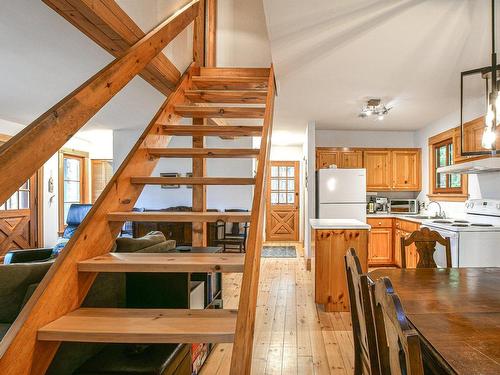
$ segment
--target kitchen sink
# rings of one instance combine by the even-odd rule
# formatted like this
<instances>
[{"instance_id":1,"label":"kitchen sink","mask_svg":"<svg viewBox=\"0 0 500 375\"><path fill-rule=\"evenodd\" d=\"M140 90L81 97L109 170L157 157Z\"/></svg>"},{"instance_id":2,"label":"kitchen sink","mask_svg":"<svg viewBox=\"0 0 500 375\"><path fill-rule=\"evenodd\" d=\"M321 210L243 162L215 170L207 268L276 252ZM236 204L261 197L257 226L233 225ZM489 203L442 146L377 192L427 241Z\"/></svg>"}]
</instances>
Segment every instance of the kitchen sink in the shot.
<instances>
[{"instance_id":1,"label":"kitchen sink","mask_svg":"<svg viewBox=\"0 0 500 375\"><path fill-rule=\"evenodd\" d=\"M405 217L417 219L441 219L443 218L439 216L421 215L405 215Z\"/></svg>"}]
</instances>

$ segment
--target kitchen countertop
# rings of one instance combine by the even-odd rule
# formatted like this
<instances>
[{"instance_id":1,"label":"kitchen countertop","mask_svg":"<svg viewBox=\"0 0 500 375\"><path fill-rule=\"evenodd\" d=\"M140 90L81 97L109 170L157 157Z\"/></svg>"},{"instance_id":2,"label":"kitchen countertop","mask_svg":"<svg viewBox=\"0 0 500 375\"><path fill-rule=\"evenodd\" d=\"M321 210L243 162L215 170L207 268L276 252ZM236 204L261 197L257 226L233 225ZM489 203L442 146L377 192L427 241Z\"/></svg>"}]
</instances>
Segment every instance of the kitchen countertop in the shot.
<instances>
[{"instance_id":1,"label":"kitchen countertop","mask_svg":"<svg viewBox=\"0 0 500 375\"><path fill-rule=\"evenodd\" d=\"M415 222L420 224L431 219L425 218L419 218L414 216L418 216L418 214L414 215L403 214L385 213L379 213L377 214L367 214L366 218L396 218L409 221Z\"/></svg>"},{"instance_id":2,"label":"kitchen countertop","mask_svg":"<svg viewBox=\"0 0 500 375\"><path fill-rule=\"evenodd\" d=\"M370 230L371 226L361 221L353 219L310 219L310 224L313 229L321 230L322 229L357 229Z\"/></svg>"}]
</instances>

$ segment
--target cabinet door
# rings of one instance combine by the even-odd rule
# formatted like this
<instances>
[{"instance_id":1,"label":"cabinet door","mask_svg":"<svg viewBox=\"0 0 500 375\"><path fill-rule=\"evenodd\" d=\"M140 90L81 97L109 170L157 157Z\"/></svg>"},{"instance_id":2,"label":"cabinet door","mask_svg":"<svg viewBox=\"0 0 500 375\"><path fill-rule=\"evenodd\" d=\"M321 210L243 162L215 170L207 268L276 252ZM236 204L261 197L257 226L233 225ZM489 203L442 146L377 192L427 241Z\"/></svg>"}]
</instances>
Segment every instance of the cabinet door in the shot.
<instances>
[{"instance_id":1,"label":"cabinet door","mask_svg":"<svg viewBox=\"0 0 500 375\"><path fill-rule=\"evenodd\" d=\"M461 155L461 144L462 140L461 133L461 127L459 126L455 128L454 127L453 136L453 162L455 163L467 160L469 158Z\"/></svg>"},{"instance_id":2,"label":"cabinet door","mask_svg":"<svg viewBox=\"0 0 500 375\"><path fill-rule=\"evenodd\" d=\"M340 167L343 168L362 168L363 164L363 158L362 151L344 151L340 152Z\"/></svg>"},{"instance_id":3,"label":"cabinet door","mask_svg":"<svg viewBox=\"0 0 500 375\"><path fill-rule=\"evenodd\" d=\"M377 150L368 150L364 152L364 167L366 168L367 178L367 191L379 191L381 190L386 191L391 189L391 170L390 166L391 156L391 151Z\"/></svg>"},{"instance_id":4,"label":"cabinet door","mask_svg":"<svg viewBox=\"0 0 500 375\"><path fill-rule=\"evenodd\" d=\"M370 264L392 264L392 228L375 228L371 230L369 240L369 245L368 260Z\"/></svg>"},{"instance_id":5,"label":"cabinet door","mask_svg":"<svg viewBox=\"0 0 500 375\"><path fill-rule=\"evenodd\" d=\"M340 160L339 156L340 156L338 151L323 151L319 150L321 151L317 151L317 169L320 169L327 168L332 164L339 166Z\"/></svg>"},{"instance_id":6,"label":"cabinet door","mask_svg":"<svg viewBox=\"0 0 500 375\"><path fill-rule=\"evenodd\" d=\"M392 165L393 189L398 190L417 191L421 190L421 162L420 151L416 150L394 150L392 153L392 160L391 158Z\"/></svg>"},{"instance_id":7,"label":"cabinet door","mask_svg":"<svg viewBox=\"0 0 500 375\"><path fill-rule=\"evenodd\" d=\"M418 261L419 257L414 244L410 245L405 248L406 260L406 268L416 268ZM400 236L404 238L408 237L411 233L412 232L408 232L401 230L400 231Z\"/></svg>"}]
</instances>

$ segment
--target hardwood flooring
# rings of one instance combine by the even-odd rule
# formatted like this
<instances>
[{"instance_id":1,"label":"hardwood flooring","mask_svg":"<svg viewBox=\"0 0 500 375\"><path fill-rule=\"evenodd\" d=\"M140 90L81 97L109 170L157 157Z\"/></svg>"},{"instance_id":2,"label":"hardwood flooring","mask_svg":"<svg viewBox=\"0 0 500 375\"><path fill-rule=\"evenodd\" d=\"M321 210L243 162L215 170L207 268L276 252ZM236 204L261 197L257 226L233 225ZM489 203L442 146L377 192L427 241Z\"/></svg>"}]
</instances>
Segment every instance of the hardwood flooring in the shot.
<instances>
[{"instance_id":1,"label":"hardwood flooring","mask_svg":"<svg viewBox=\"0 0 500 375\"><path fill-rule=\"evenodd\" d=\"M343 375L352 374L354 361L350 313L327 313L316 307L313 297L311 273L306 270L300 247L297 258L262 258L259 288L252 367L252 374L299 374L334 374ZM229 375L231 344L218 344L202 370L201 375ZM223 274L224 308L238 308L239 284L241 280L241 274Z\"/></svg>"}]
</instances>

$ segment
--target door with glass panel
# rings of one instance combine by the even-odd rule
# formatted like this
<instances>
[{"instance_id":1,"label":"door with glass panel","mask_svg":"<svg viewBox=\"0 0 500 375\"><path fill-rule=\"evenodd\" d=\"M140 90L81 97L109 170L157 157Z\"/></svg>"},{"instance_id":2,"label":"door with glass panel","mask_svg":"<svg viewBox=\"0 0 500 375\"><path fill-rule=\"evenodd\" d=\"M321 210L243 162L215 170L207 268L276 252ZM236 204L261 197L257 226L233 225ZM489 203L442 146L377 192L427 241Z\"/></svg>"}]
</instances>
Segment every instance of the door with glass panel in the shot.
<instances>
[{"instance_id":1,"label":"door with glass panel","mask_svg":"<svg viewBox=\"0 0 500 375\"><path fill-rule=\"evenodd\" d=\"M272 161L267 190L266 211L266 241L299 241L299 161Z\"/></svg>"},{"instance_id":2,"label":"door with glass panel","mask_svg":"<svg viewBox=\"0 0 500 375\"><path fill-rule=\"evenodd\" d=\"M0 261L5 253L11 250L33 248L38 247L38 227L37 223L38 217L37 207L38 179L38 172L27 181L5 202L0 202ZM0 146L11 137L3 136L0 139Z\"/></svg>"}]
</instances>

